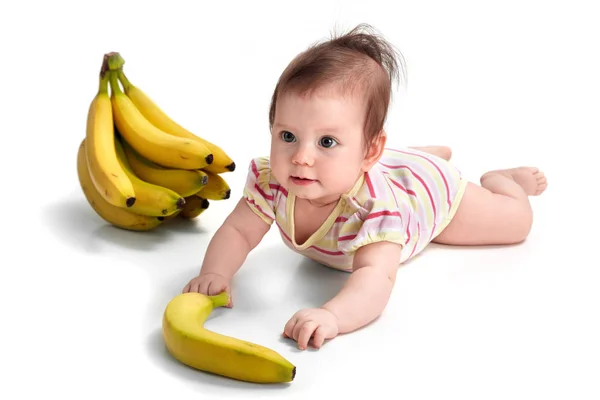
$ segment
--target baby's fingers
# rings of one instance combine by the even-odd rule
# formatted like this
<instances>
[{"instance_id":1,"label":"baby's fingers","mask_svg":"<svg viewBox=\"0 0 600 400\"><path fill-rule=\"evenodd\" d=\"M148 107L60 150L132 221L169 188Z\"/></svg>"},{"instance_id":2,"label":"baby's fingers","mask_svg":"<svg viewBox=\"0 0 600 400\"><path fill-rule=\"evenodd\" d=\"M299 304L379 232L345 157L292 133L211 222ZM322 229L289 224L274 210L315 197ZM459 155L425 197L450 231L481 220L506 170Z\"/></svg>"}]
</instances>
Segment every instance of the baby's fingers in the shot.
<instances>
[{"instance_id":1,"label":"baby's fingers","mask_svg":"<svg viewBox=\"0 0 600 400\"><path fill-rule=\"evenodd\" d=\"M209 295L210 295L209 290L209 286L210 288L211 281L204 278L205 279L201 279L198 286L198 292L202 294Z\"/></svg>"},{"instance_id":2,"label":"baby's fingers","mask_svg":"<svg viewBox=\"0 0 600 400\"><path fill-rule=\"evenodd\" d=\"M232 308L233 306L233 301L231 292L229 284L228 286L227 284L223 290L226 291L229 297L229 301L227 305L225 306L228 308Z\"/></svg>"},{"instance_id":3,"label":"baby's fingers","mask_svg":"<svg viewBox=\"0 0 600 400\"><path fill-rule=\"evenodd\" d=\"M229 285L221 281L210 281L212 282L208 282L208 285L205 293L210 296L218 295L224 291L229 295L229 302L226 306L226 307L231 308L233 304L232 301Z\"/></svg>"},{"instance_id":4,"label":"baby's fingers","mask_svg":"<svg viewBox=\"0 0 600 400\"><path fill-rule=\"evenodd\" d=\"M297 337L298 346L301 350L305 350L312 335L317 330L318 326L314 321L306 321L302 326L298 333L298 339Z\"/></svg>"},{"instance_id":5,"label":"baby's fingers","mask_svg":"<svg viewBox=\"0 0 600 400\"><path fill-rule=\"evenodd\" d=\"M286 324L284 328L284 332L283 333L285 337L292 338L293 340L293 331L297 321L297 317L294 315Z\"/></svg>"},{"instance_id":6,"label":"baby's fingers","mask_svg":"<svg viewBox=\"0 0 600 400\"><path fill-rule=\"evenodd\" d=\"M218 294L225 290L227 286L225 283L213 280L206 282L206 291L205 293L210 296L213 296Z\"/></svg>"},{"instance_id":7,"label":"baby's fingers","mask_svg":"<svg viewBox=\"0 0 600 400\"><path fill-rule=\"evenodd\" d=\"M189 292L198 292L199 288L198 280L196 279L192 279L185 287L183 291L184 293Z\"/></svg>"},{"instance_id":8,"label":"baby's fingers","mask_svg":"<svg viewBox=\"0 0 600 400\"><path fill-rule=\"evenodd\" d=\"M314 333L313 342L313 346L318 349L322 346L324 342L327 335L326 334L326 330L323 326L319 326L315 331Z\"/></svg>"}]
</instances>

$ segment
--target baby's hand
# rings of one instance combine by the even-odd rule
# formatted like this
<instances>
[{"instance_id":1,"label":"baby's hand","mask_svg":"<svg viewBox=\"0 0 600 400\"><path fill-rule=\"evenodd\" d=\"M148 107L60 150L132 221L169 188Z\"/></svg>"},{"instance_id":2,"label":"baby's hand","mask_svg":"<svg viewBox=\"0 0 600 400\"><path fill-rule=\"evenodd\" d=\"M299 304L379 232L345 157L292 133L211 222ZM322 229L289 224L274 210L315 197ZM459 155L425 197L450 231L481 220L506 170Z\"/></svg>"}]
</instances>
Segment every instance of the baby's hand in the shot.
<instances>
[{"instance_id":1,"label":"baby's hand","mask_svg":"<svg viewBox=\"0 0 600 400\"><path fill-rule=\"evenodd\" d=\"M296 340L300 349L305 350L311 337L313 338L313 345L316 349L320 348L326 339L331 339L339 334L337 317L329 311L321 308L307 309L301 310L295 313L285 326L283 336Z\"/></svg>"},{"instance_id":2,"label":"baby's hand","mask_svg":"<svg viewBox=\"0 0 600 400\"><path fill-rule=\"evenodd\" d=\"M184 293L191 292L196 292L210 296L219 294L223 291L225 291L229 294L230 300L226 307L231 308L233 305L230 289L229 280L221 275L214 273L201 273L200 275L192 279L184 288L182 292Z\"/></svg>"}]
</instances>

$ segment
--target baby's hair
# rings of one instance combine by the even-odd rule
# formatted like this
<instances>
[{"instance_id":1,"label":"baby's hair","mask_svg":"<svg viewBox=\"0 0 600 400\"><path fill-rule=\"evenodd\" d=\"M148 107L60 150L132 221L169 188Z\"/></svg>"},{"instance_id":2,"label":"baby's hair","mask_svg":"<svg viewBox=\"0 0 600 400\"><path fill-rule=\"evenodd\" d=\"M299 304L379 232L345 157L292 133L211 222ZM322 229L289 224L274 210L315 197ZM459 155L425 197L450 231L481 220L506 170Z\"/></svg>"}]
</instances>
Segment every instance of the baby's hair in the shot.
<instances>
[{"instance_id":1,"label":"baby's hair","mask_svg":"<svg viewBox=\"0 0 600 400\"><path fill-rule=\"evenodd\" d=\"M294 58L280 76L272 96L269 114L269 128L273 127L278 97L289 90L299 95L308 95L318 89L331 84L343 94L352 93L358 89L364 97L366 105L366 115L364 127L365 144L367 148L382 130L385 122L392 94L392 83L405 75L404 61L400 52L396 50L368 24L359 24L347 33L339 35L333 34L330 40L315 43Z\"/></svg>"}]
</instances>

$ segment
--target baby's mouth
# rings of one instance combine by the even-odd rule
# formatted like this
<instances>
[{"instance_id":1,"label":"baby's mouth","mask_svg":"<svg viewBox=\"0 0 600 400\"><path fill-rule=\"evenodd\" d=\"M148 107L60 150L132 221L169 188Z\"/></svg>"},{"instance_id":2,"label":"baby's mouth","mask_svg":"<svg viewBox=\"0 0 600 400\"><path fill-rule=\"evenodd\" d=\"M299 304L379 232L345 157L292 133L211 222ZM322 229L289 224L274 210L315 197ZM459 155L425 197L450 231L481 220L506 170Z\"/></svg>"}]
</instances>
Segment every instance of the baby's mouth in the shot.
<instances>
[{"instance_id":1,"label":"baby's mouth","mask_svg":"<svg viewBox=\"0 0 600 400\"><path fill-rule=\"evenodd\" d=\"M308 184L316 181L315 179L311 179L295 176L291 176L291 179L294 183L299 184Z\"/></svg>"}]
</instances>

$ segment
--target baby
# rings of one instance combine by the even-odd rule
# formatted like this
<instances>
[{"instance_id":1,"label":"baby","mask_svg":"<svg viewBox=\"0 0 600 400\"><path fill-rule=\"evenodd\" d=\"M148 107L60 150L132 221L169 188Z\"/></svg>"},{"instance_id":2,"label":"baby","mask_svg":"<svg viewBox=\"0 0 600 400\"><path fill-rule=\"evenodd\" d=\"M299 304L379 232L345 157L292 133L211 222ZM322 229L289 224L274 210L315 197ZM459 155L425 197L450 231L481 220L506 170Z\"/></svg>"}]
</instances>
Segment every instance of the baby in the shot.
<instances>
[{"instance_id":1,"label":"baby","mask_svg":"<svg viewBox=\"0 0 600 400\"><path fill-rule=\"evenodd\" d=\"M384 128L393 81L398 78L401 58L387 42L365 25L360 25L349 32L312 46L297 56L282 73L273 94L269 116L271 135L270 157L256 157L251 161L242 198L211 240L199 274L184 287L183 292L197 292L213 295L225 290L230 293L230 281L252 251L275 222L285 244L293 250L327 266L351 273L340 292L320 307L300 310L291 317L283 329L283 335L296 341L299 348L321 347L325 340L356 330L377 318L385 308L394 285L399 264L418 254L431 242L453 245L481 245L518 243L526 239L532 225L532 211L528 197L541 194L548 186L544 174L532 166L485 172L480 179L480 185L467 181L449 161L450 149L443 146L387 148Z\"/></svg>"}]
</instances>

